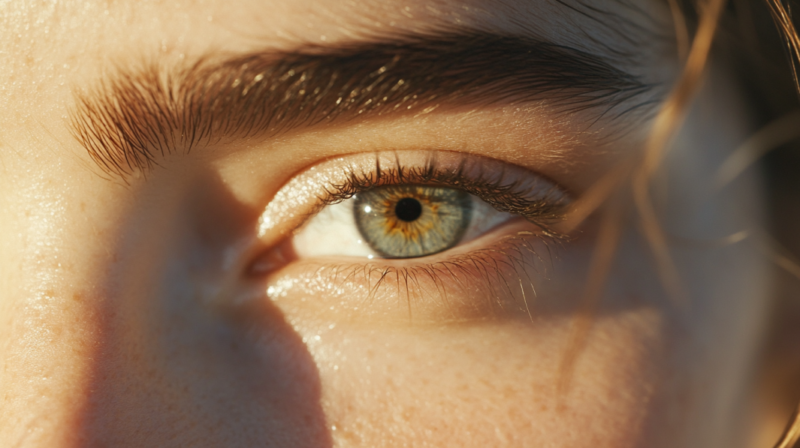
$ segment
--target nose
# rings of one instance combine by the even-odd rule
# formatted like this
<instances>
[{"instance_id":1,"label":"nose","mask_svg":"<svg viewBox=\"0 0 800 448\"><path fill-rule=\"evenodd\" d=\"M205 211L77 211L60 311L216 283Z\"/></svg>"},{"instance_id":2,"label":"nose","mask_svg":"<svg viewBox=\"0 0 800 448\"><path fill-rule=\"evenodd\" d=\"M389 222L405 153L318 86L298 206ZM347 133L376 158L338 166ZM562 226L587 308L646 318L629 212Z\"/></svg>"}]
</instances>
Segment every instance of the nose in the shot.
<instances>
[{"instance_id":1,"label":"nose","mask_svg":"<svg viewBox=\"0 0 800 448\"><path fill-rule=\"evenodd\" d=\"M0 422L2 446L183 446L331 446L320 404L320 382L316 366L302 340L276 307L260 302L257 319L226 313L220 304L255 287L243 272L246 251L240 247L257 214L231 197L219 180L205 173L178 187L167 179L152 178L141 185L115 185L99 179L88 182L93 186L106 185L90 194L82 190L65 192L54 185L39 185L40 199L30 204L28 215L5 224L26 237L10 250L3 263L17 262L3 288L2 330L4 368L2 372L3 410Z\"/></svg>"}]
</instances>

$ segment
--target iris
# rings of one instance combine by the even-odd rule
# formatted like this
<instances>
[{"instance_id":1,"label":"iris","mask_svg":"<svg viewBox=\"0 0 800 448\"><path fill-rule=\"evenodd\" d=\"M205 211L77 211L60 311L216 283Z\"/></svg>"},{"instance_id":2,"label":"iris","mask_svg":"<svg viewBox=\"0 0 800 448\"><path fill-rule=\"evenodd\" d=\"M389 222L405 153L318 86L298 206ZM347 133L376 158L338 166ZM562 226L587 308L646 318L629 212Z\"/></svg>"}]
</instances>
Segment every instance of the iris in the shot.
<instances>
[{"instance_id":1,"label":"iris","mask_svg":"<svg viewBox=\"0 0 800 448\"><path fill-rule=\"evenodd\" d=\"M420 257L443 251L458 243L471 222L473 209L473 202L470 194L458 189L417 185L398 185L373 188L358 194L355 198L354 213L355 221L364 240L375 251L387 258L405 258Z\"/></svg>"}]
</instances>

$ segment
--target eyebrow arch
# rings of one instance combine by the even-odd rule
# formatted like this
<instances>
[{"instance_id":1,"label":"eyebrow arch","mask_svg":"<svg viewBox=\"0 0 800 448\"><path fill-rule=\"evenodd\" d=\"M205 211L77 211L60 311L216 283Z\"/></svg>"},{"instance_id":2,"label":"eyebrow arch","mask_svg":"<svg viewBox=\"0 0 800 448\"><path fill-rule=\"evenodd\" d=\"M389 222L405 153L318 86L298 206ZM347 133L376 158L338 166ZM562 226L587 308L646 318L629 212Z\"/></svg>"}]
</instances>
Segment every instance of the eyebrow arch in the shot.
<instances>
[{"instance_id":1,"label":"eyebrow arch","mask_svg":"<svg viewBox=\"0 0 800 448\"><path fill-rule=\"evenodd\" d=\"M538 39L497 35L477 30L423 35L412 35L324 46L306 46L290 51L264 51L225 57L204 56L191 63L167 67L152 62L134 70L119 68L111 77L102 78L91 90L75 91L76 104L69 117L71 132L105 172L123 176L153 168L164 155L234 139L276 134L300 127L392 114L427 113L440 106L485 105L545 100L557 110L572 111L601 107L604 114L625 103L625 111L634 109L630 102L653 87L598 56Z\"/></svg>"}]
</instances>

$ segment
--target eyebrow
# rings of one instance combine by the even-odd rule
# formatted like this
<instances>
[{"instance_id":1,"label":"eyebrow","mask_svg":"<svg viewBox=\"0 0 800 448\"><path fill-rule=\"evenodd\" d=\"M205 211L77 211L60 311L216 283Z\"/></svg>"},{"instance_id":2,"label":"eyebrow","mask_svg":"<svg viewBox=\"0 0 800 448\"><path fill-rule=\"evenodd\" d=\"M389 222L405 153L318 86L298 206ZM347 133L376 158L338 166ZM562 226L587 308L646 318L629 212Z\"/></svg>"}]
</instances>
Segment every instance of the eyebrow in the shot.
<instances>
[{"instance_id":1,"label":"eyebrow","mask_svg":"<svg viewBox=\"0 0 800 448\"><path fill-rule=\"evenodd\" d=\"M539 39L499 35L476 31L424 34L322 46L310 45L288 51L263 51L225 57L206 55L189 64L164 67L158 63L143 64L137 69L119 69L86 91L76 91L76 104L69 117L72 133L105 172L123 176L153 168L165 155L240 138L274 135L297 128L392 114L426 113L443 106L509 104L545 100L556 110L567 112L599 107L598 116L612 112L618 117L642 105L633 101L654 87L599 56Z\"/></svg>"}]
</instances>

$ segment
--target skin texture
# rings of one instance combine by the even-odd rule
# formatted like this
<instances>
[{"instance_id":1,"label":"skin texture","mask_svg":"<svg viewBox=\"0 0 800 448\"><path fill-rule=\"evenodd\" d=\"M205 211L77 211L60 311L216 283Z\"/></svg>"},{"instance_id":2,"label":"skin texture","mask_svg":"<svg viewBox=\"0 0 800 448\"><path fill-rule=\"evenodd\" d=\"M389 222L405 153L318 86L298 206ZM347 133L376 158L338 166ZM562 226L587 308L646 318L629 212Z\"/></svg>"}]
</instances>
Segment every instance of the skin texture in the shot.
<instances>
[{"instance_id":1,"label":"skin texture","mask_svg":"<svg viewBox=\"0 0 800 448\"><path fill-rule=\"evenodd\" d=\"M529 279L537 291L532 313L495 316L486 311L447 320L448 308L431 292L418 295L419 319L409 319L402 287L382 286L365 312L363 293L333 276L310 282L323 260L294 260L258 277L247 276L248 266L292 235L280 232L257 238L258 219L271 199L298 173L334 157L386 151L439 150L492 158L543 175L580 197L605 173L641 150L648 123L618 133L633 118L589 124L589 113L558 114L545 101L521 105L451 108L420 116L392 117L296 130L276 138L239 140L169 157L147 175L120 180L97 168L68 128L76 89L85 89L118 66L153 58L174 63L210 51L244 52L262 48L290 49L305 43L326 44L394 30L417 31L461 23L487 30L536 34L601 55L629 44L600 22L549 2L244 1L236 4L212 0L177 2L6 2L0 4L0 267L0 446L389 446L686 447L743 446L755 351L760 341L770 287L770 270L752 238L736 244L713 243L729 234L763 227L759 179L747 174L720 193L712 194L709 181L725 156L746 137L750 122L734 82L716 64L657 180L657 199L686 297L672 299L662 286L649 249L628 212L603 299L592 315L592 324L564 390L562 359L573 347L572 336L604 209L588 219L573 239L518 270L507 270L505 279ZM626 58L619 64L655 82L672 82L669 46L652 41L647 57ZM492 294L519 299L498 281L464 291L452 286L451 296L468 304ZM508 227L471 242L460 251L496 243L517 230ZM609 1L596 4L635 21L643 16ZM670 33L666 12L647 4L647 12ZM630 212L630 196L623 193L615 203ZM545 243L534 238L530 244L540 253L548 253ZM283 287L281 296L268 296L268 287Z\"/></svg>"}]
</instances>

